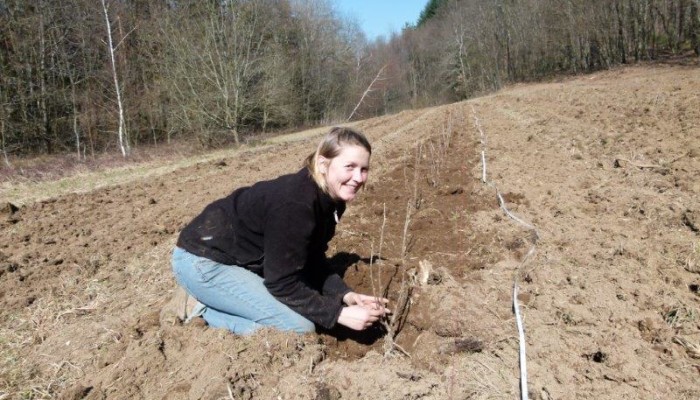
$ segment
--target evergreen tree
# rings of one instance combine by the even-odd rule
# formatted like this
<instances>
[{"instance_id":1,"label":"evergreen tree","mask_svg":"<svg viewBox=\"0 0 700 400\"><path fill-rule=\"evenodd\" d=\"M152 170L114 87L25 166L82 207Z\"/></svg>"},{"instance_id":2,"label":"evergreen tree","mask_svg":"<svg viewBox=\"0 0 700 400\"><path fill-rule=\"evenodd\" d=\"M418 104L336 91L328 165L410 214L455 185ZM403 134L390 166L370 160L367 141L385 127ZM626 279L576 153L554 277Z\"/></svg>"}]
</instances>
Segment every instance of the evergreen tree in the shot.
<instances>
[{"instance_id":1,"label":"evergreen tree","mask_svg":"<svg viewBox=\"0 0 700 400\"><path fill-rule=\"evenodd\" d=\"M429 0L425 7L421 13L417 22L417 26L419 27L425 24L429 20L434 17L436 13L443 5L447 3L448 0Z\"/></svg>"}]
</instances>

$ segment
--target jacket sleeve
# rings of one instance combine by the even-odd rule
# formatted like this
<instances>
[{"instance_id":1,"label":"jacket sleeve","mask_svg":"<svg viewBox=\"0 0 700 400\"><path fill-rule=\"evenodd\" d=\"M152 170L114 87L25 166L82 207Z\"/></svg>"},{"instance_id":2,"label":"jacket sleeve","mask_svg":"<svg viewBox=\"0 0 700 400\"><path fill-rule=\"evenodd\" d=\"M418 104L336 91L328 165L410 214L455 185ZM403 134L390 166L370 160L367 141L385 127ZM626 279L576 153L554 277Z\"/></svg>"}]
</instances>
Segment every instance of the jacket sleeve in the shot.
<instances>
[{"instance_id":1,"label":"jacket sleeve","mask_svg":"<svg viewBox=\"0 0 700 400\"><path fill-rule=\"evenodd\" d=\"M335 325L342 309L342 296L332 295L327 296L309 286L308 280L304 278L304 269L310 255L308 254L311 239L316 223L313 209L310 205L288 202L271 208L266 216L264 238L264 257L263 266L265 286L273 296L296 312L313 322L323 327L330 329Z\"/></svg>"},{"instance_id":2,"label":"jacket sleeve","mask_svg":"<svg viewBox=\"0 0 700 400\"><path fill-rule=\"evenodd\" d=\"M322 292L326 295L337 297L342 301L343 296L353 290L347 286L339 274L335 273L331 273L326 279L323 284Z\"/></svg>"},{"instance_id":3,"label":"jacket sleeve","mask_svg":"<svg viewBox=\"0 0 700 400\"><path fill-rule=\"evenodd\" d=\"M319 289L323 295L337 298L342 305L342 299L344 295L351 291L351 290L336 271L332 268L326 255L328 248L328 243L332 238L335 231L335 226L327 228L327 236L323 238L323 242L318 244L318 246L311 246L313 253L308 255L306 277L313 287Z\"/></svg>"},{"instance_id":4,"label":"jacket sleeve","mask_svg":"<svg viewBox=\"0 0 700 400\"><path fill-rule=\"evenodd\" d=\"M333 271L326 257L326 252L328 248L328 242L325 242L322 250L318 256L322 258L323 261L318 264L322 269L318 275L325 276L322 287L322 294L339 297L341 304L343 296L352 290L344 281L340 275L337 272ZM337 223L338 221L343 215L345 211L345 203L338 205L335 222ZM335 231L335 226L332 230ZM327 240L330 241L331 237Z\"/></svg>"},{"instance_id":5,"label":"jacket sleeve","mask_svg":"<svg viewBox=\"0 0 700 400\"><path fill-rule=\"evenodd\" d=\"M333 270L325 255L326 246L324 246L322 251L320 251L316 254L310 255L307 265L310 271L307 275L313 286L320 289L322 294L326 296L331 296L337 298L342 302L343 296L351 290L343 280L339 274Z\"/></svg>"}]
</instances>

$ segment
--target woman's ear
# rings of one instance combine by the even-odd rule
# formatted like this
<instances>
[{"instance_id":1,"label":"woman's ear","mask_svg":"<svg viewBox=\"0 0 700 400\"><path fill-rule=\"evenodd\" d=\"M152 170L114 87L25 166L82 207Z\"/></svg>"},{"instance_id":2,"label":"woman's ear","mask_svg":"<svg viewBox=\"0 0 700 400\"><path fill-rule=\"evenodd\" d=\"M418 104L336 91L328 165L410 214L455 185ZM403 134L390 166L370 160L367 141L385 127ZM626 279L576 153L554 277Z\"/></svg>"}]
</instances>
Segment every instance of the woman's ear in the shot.
<instances>
[{"instance_id":1,"label":"woman's ear","mask_svg":"<svg viewBox=\"0 0 700 400\"><path fill-rule=\"evenodd\" d=\"M322 174L326 174L329 162L327 158L320 155L318 155L317 158L317 162L316 167L318 171Z\"/></svg>"}]
</instances>

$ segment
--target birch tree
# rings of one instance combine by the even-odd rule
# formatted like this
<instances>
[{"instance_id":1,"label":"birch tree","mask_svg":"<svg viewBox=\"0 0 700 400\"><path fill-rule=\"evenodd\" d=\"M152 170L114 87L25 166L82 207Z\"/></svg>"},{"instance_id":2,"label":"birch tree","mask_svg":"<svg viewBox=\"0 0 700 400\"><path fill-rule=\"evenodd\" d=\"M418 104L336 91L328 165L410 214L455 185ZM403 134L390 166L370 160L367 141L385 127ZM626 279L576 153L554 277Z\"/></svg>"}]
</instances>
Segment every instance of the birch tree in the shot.
<instances>
[{"instance_id":1,"label":"birch tree","mask_svg":"<svg viewBox=\"0 0 700 400\"><path fill-rule=\"evenodd\" d=\"M104 15L107 34L107 44L112 76L113 78L116 96L116 100L118 109L118 143L123 157L127 157L130 153L130 147L125 122L124 108L121 93L117 71L115 57L116 50L121 42L114 46L112 38L112 26L109 18L108 7L106 0L101 0ZM125 39L123 36L121 40Z\"/></svg>"},{"instance_id":2,"label":"birch tree","mask_svg":"<svg viewBox=\"0 0 700 400\"><path fill-rule=\"evenodd\" d=\"M6 123L8 120L7 103L8 103L5 92L4 88L0 84L0 151L2 151L3 158L5 165L9 168L13 167L12 166L9 160L8 154L7 143L5 134L6 130ZM2 83L1 79L0 83Z\"/></svg>"}]
</instances>

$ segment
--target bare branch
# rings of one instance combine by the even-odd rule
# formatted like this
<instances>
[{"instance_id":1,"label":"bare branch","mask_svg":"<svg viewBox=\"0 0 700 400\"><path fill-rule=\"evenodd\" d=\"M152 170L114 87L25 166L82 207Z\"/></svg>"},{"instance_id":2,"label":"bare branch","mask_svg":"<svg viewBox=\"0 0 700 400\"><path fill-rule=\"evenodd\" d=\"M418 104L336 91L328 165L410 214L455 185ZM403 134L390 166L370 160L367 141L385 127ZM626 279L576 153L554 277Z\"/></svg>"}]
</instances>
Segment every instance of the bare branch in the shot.
<instances>
[{"instance_id":1,"label":"bare branch","mask_svg":"<svg viewBox=\"0 0 700 400\"><path fill-rule=\"evenodd\" d=\"M369 92L370 93L372 90L372 88L375 83L380 77L387 65L385 64L386 65L382 66L378 73L364 92L359 101L355 107L352 111L350 115L347 119L347 122L351 120L355 113L362 103Z\"/></svg>"}]
</instances>

